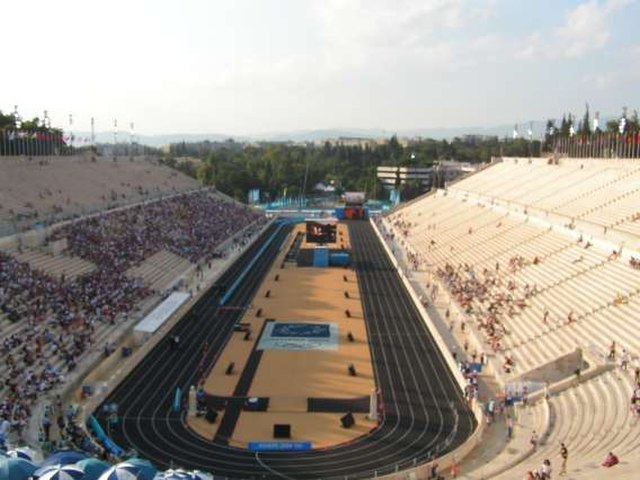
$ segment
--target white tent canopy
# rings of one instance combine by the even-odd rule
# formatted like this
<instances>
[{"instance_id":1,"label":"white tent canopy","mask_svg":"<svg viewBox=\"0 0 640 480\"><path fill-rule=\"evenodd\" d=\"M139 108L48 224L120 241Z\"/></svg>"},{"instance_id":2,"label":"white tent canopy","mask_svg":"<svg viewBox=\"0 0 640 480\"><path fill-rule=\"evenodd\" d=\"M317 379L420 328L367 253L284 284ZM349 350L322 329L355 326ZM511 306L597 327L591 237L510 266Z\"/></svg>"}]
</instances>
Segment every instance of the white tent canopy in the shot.
<instances>
[{"instance_id":1,"label":"white tent canopy","mask_svg":"<svg viewBox=\"0 0 640 480\"><path fill-rule=\"evenodd\" d=\"M171 316L179 307L187 301L190 295L184 292L174 292L162 302L142 320L134 327L134 333L140 343L145 340L151 335L157 331Z\"/></svg>"}]
</instances>

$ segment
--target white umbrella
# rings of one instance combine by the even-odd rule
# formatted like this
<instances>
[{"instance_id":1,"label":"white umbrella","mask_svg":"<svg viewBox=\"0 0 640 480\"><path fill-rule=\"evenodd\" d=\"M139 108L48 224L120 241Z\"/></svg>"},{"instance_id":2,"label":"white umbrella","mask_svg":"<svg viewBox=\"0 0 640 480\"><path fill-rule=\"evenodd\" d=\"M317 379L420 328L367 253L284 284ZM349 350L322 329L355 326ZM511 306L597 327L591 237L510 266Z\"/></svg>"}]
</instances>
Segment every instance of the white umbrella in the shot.
<instances>
[{"instance_id":1,"label":"white umbrella","mask_svg":"<svg viewBox=\"0 0 640 480\"><path fill-rule=\"evenodd\" d=\"M187 479L190 480L212 480L214 479L213 475L210 474L205 472L197 471L199 470L195 470L193 471L188 473Z\"/></svg>"},{"instance_id":2,"label":"white umbrella","mask_svg":"<svg viewBox=\"0 0 640 480\"><path fill-rule=\"evenodd\" d=\"M157 474L154 480L189 480L188 472L179 469L177 470L170 469L163 472Z\"/></svg>"},{"instance_id":3,"label":"white umbrella","mask_svg":"<svg viewBox=\"0 0 640 480\"><path fill-rule=\"evenodd\" d=\"M137 478L140 468L134 465L124 462L126 463L121 463L114 466L105 471L99 478L99 480L137 480Z\"/></svg>"},{"instance_id":4,"label":"white umbrella","mask_svg":"<svg viewBox=\"0 0 640 480\"><path fill-rule=\"evenodd\" d=\"M29 447L17 447L17 448L10 450L6 453L11 457L24 459L30 461L35 461L37 456L39 457L38 453L33 449Z\"/></svg>"},{"instance_id":5,"label":"white umbrella","mask_svg":"<svg viewBox=\"0 0 640 480\"><path fill-rule=\"evenodd\" d=\"M71 465L55 465L43 467L34 472L34 476L39 480L81 480L84 476L84 471L78 467Z\"/></svg>"}]
</instances>

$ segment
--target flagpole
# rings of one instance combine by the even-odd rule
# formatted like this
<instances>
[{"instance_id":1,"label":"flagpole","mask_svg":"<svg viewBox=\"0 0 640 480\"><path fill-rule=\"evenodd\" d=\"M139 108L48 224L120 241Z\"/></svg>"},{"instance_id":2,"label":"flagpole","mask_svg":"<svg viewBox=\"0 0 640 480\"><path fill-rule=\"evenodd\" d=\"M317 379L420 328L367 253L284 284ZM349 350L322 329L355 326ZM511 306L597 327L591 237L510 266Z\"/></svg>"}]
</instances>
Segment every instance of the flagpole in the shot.
<instances>
[{"instance_id":1,"label":"flagpole","mask_svg":"<svg viewBox=\"0 0 640 480\"><path fill-rule=\"evenodd\" d=\"M20 156L22 151L20 133L21 123L18 111L18 105L14 105L14 122L16 130L16 134L15 137L17 140L16 148L17 156Z\"/></svg>"},{"instance_id":2,"label":"flagpole","mask_svg":"<svg viewBox=\"0 0 640 480\"><path fill-rule=\"evenodd\" d=\"M116 153L117 144L118 126L117 119L114 119L114 127L113 136L114 140L113 155L115 159L117 152Z\"/></svg>"},{"instance_id":3,"label":"flagpole","mask_svg":"<svg viewBox=\"0 0 640 480\"><path fill-rule=\"evenodd\" d=\"M130 149L129 156L132 157L133 155L133 148L134 128L134 122L130 122Z\"/></svg>"},{"instance_id":4,"label":"flagpole","mask_svg":"<svg viewBox=\"0 0 640 480\"><path fill-rule=\"evenodd\" d=\"M96 149L95 140L95 122L94 117L91 117L91 139L92 151L95 153L97 153Z\"/></svg>"}]
</instances>

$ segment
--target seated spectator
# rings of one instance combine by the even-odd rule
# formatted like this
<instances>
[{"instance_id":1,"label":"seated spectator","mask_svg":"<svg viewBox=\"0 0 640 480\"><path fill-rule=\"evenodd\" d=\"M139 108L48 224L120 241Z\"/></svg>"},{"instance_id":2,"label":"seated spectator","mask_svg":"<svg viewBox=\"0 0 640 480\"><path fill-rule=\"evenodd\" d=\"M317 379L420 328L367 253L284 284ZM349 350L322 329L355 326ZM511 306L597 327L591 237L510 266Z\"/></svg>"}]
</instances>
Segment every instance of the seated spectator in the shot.
<instances>
[{"instance_id":1,"label":"seated spectator","mask_svg":"<svg viewBox=\"0 0 640 480\"><path fill-rule=\"evenodd\" d=\"M613 452L609 452L602 463L602 466L607 467L611 467L616 465L620 462L618 458Z\"/></svg>"},{"instance_id":2,"label":"seated spectator","mask_svg":"<svg viewBox=\"0 0 640 480\"><path fill-rule=\"evenodd\" d=\"M619 292L617 292L615 296L614 303L615 305L619 305L628 304L628 297Z\"/></svg>"},{"instance_id":3,"label":"seated spectator","mask_svg":"<svg viewBox=\"0 0 640 480\"><path fill-rule=\"evenodd\" d=\"M538 479L543 480L549 480L551 477L552 470L551 465L551 463L549 459L545 459L542 464L534 473Z\"/></svg>"}]
</instances>

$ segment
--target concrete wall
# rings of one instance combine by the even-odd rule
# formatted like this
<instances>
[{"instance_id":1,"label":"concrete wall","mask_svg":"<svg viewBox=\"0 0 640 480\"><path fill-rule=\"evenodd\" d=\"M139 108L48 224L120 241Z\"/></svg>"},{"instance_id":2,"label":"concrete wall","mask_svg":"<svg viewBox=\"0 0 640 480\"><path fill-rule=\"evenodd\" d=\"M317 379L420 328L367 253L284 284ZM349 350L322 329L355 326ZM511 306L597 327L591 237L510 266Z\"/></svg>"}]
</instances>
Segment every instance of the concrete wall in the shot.
<instances>
[{"instance_id":1,"label":"concrete wall","mask_svg":"<svg viewBox=\"0 0 640 480\"><path fill-rule=\"evenodd\" d=\"M581 349L577 348L576 350L566 355L559 357L552 361L527 372L518 377L514 382L523 382L527 381L553 383L557 382L569 376L572 376L577 368L583 368L583 358Z\"/></svg>"}]
</instances>

